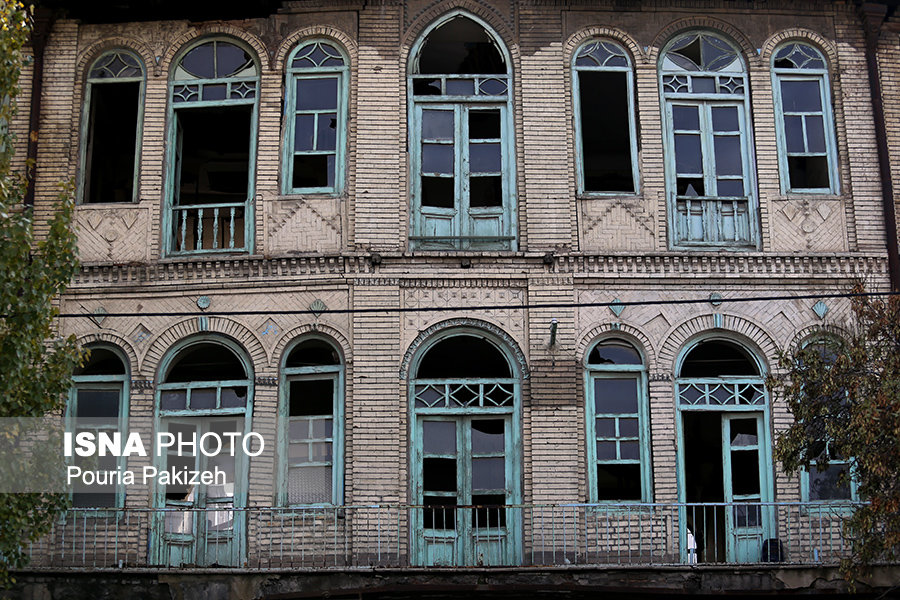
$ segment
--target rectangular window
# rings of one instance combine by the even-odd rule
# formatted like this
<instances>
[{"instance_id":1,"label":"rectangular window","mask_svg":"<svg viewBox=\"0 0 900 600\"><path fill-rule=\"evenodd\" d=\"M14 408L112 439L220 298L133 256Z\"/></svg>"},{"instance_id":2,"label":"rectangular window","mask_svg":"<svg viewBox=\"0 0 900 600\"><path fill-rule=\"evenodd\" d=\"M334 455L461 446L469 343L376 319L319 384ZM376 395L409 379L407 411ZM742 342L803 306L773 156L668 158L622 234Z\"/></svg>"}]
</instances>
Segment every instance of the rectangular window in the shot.
<instances>
[{"instance_id":1,"label":"rectangular window","mask_svg":"<svg viewBox=\"0 0 900 600\"><path fill-rule=\"evenodd\" d=\"M75 435L82 432L90 432L96 435L103 432L112 433L118 431L125 435L124 425L123 394L122 383L95 381L84 381L85 377L76 377L76 383L70 394L68 409L69 429ZM90 486L76 487L72 495L73 506L77 508L87 507L112 508L122 506L124 501L124 489L114 483L106 485L95 484ZM72 457L73 464L85 471L111 471L124 470L126 463L125 457L108 456ZM99 379L95 376L89 379Z\"/></svg>"},{"instance_id":2,"label":"rectangular window","mask_svg":"<svg viewBox=\"0 0 900 600\"><path fill-rule=\"evenodd\" d=\"M779 74L776 95L780 112L779 126L781 137L780 144L782 168L787 173L783 179L787 191L833 192L832 180L831 131L830 115L826 114L826 108L823 81L818 77L790 77Z\"/></svg>"}]
</instances>

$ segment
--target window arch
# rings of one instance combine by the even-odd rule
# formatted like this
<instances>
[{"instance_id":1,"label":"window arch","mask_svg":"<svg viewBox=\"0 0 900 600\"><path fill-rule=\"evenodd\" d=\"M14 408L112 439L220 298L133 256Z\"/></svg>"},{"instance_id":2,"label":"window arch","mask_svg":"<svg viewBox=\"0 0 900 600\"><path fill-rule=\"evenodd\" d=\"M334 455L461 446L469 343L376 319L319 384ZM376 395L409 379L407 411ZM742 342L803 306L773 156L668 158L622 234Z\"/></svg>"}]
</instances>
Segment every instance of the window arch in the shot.
<instances>
[{"instance_id":1,"label":"window arch","mask_svg":"<svg viewBox=\"0 0 900 600\"><path fill-rule=\"evenodd\" d=\"M637 144L632 62L626 50L619 44L610 40L601 39L589 41L580 47L573 58L573 97L576 128L576 144L579 193L634 193L638 191Z\"/></svg>"},{"instance_id":2,"label":"window arch","mask_svg":"<svg viewBox=\"0 0 900 600\"><path fill-rule=\"evenodd\" d=\"M175 62L170 81L169 173L164 228L165 251L170 254L240 252L252 251L257 117L258 110L259 68L251 50L236 39L205 38L184 50Z\"/></svg>"},{"instance_id":3,"label":"window arch","mask_svg":"<svg viewBox=\"0 0 900 600\"><path fill-rule=\"evenodd\" d=\"M87 431L97 433L102 431L123 432L127 430L129 402L129 370L127 358L119 348L108 344L92 344L87 346L90 354L86 362L74 370L66 413L67 430L74 432ZM125 488L121 485L91 485L85 490L75 489L72 496L73 507L124 507ZM126 457L99 456L97 465L83 468L105 470L125 470ZM76 456L73 460L76 466L83 460Z\"/></svg>"},{"instance_id":4,"label":"window arch","mask_svg":"<svg viewBox=\"0 0 900 600\"><path fill-rule=\"evenodd\" d=\"M669 217L670 245L674 247L749 247L758 244L756 217L755 167L752 158L752 140L746 67L738 48L717 34L709 31L691 31L677 36L663 48L659 65L660 88L663 98L663 122L665 126L666 177Z\"/></svg>"},{"instance_id":5,"label":"window arch","mask_svg":"<svg viewBox=\"0 0 900 600\"><path fill-rule=\"evenodd\" d=\"M348 100L349 60L335 42L323 39L306 41L292 52L287 63L285 110L287 121L285 129L283 183L283 193L328 193L339 194L342 190L345 170L346 138Z\"/></svg>"},{"instance_id":6,"label":"window arch","mask_svg":"<svg viewBox=\"0 0 900 600\"><path fill-rule=\"evenodd\" d=\"M772 71L778 141L780 177L783 192L826 193L838 193L837 152L830 98L830 87L828 67L824 57L819 50L804 42L794 41L779 47L772 56Z\"/></svg>"},{"instance_id":7,"label":"window arch","mask_svg":"<svg viewBox=\"0 0 900 600\"><path fill-rule=\"evenodd\" d=\"M412 182L410 246L414 249L516 249L513 137L511 91L511 69L508 54L499 38L484 24L461 12L454 12L439 20L422 35L411 51L408 85Z\"/></svg>"},{"instance_id":8,"label":"window arch","mask_svg":"<svg viewBox=\"0 0 900 600\"><path fill-rule=\"evenodd\" d=\"M92 63L86 78L81 135L81 165L79 185L81 203L136 202L138 192L137 183L141 141L145 71L141 59L130 50L116 49L105 53Z\"/></svg>"},{"instance_id":9,"label":"window arch","mask_svg":"<svg viewBox=\"0 0 900 600\"><path fill-rule=\"evenodd\" d=\"M651 472L647 373L644 359L639 350L628 340L613 337L601 340L594 345L586 357L586 419L588 467L588 501L593 502L651 502Z\"/></svg>"},{"instance_id":10,"label":"window arch","mask_svg":"<svg viewBox=\"0 0 900 600\"><path fill-rule=\"evenodd\" d=\"M279 451L281 458L278 500L281 505L337 504L343 503L344 405L344 365L340 351L332 341L320 336L307 336L295 343L285 354L281 375L281 386Z\"/></svg>"},{"instance_id":11,"label":"window arch","mask_svg":"<svg viewBox=\"0 0 900 600\"><path fill-rule=\"evenodd\" d=\"M414 512L415 564L470 565L478 564L491 565L514 564L521 553L521 533L515 511L507 507L521 502L520 411L521 375L513 364L511 349L484 331L467 328L455 328L441 332L420 347L410 367L409 400L411 415L411 471L413 503L425 507Z\"/></svg>"}]
</instances>

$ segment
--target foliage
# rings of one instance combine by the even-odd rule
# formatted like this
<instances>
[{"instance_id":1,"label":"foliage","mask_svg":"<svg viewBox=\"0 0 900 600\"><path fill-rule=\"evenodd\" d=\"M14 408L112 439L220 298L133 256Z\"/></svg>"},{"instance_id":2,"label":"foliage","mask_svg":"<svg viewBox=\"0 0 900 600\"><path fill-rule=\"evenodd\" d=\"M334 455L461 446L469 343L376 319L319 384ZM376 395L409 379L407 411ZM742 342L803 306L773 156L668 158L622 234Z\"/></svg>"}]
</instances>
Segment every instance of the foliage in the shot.
<instances>
[{"instance_id":1,"label":"foliage","mask_svg":"<svg viewBox=\"0 0 900 600\"><path fill-rule=\"evenodd\" d=\"M788 376L769 380L776 392L787 401L796 421L777 439L775 455L789 474L808 467L814 462L821 471L837 456L849 461L863 503L856 509L845 524L845 533L852 542L852 557L843 564L844 574L853 579L863 574L869 565L882 561L896 562L900 557L900 297L857 296L851 301L855 320L855 332L839 342L825 338L782 357L781 366ZM856 286L855 293L863 293L863 286ZM830 451L822 452L826 441Z\"/></svg>"},{"instance_id":2,"label":"foliage","mask_svg":"<svg viewBox=\"0 0 900 600\"><path fill-rule=\"evenodd\" d=\"M58 339L54 327L57 311L54 300L76 273L75 236L71 228L72 206L71 186L64 186L57 211L39 242L35 236L31 211L23 206L26 183L24 175L14 171L12 161L15 141L6 126L0 126L0 284L0 417L29 417L62 410L70 383L72 371L81 357L74 338ZM58 510L66 505L68 497L58 494L31 493L27 494L0 494L0 589L13 581L8 570L26 564L21 547L49 531ZM31 27L30 10L15 0L0 0L0 99L0 124L10 123L15 113L19 74L26 57L23 48L27 43Z\"/></svg>"}]
</instances>

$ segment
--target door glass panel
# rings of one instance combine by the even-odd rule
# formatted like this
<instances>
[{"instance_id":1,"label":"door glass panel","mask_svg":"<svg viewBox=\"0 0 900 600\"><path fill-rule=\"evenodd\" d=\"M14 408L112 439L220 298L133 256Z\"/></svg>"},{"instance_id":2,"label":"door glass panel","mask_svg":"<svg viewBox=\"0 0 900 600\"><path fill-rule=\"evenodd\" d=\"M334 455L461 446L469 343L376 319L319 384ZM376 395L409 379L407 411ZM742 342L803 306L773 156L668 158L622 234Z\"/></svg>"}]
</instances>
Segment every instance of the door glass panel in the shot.
<instances>
[{"instance_id":1,"label":"door glass panel","mask_svg":"<svg viewBox=\"0 0 900 600\"><path fill-rule=\"evenodd\" d=\"M598 460L615 460L617 457L616 441L596 441L596 452Z\"/></svg>"},{"instance_id":2,"label":"door glass panel","mask_svg":"<svg viewBox=\"0 0 900 600\"><path fill-rule=\"evenodd\" d=\"M499 176L482 176L470 178L470 207L476 208L495 207L502 206L502 178Z\"/></svg>"},{"instance_id":3,"label":"door glass panel","mask_svg":"<svg viewBox=\"0 0 900 600\"><path fill-rule=\"evenodd\" d=\"M641 501L640 464L625 463L627 464L597 464L597 500L626 500Z\"/></svg>"},{"instance_id":4,"label":"door glass panel","mask_svg":"<svg viewBox=\"0 0 900 600\"><path fill-rule=\"evenodd\" d=\"M422 166L423 172L432 173L449 174L453 173L454 154L452 145L442 144L429 144L427 143L422 145Z\"/></svg>"},{"instance_id":5,"label":"door glass panel","mask_svg":"<svg viewBox=\"0 0 900 600\"><path fill-rule=\"evenodd\" d=\"M334 392L333 387L333 379L305 380L295 380L290 382L290 388L289 417L299 416L331 415L333 411Z\"/></svg>"},{"instance_id":6,"label":"door glass panel","mask_svg":"<svg viewBox=\"0 0 900 600\"><path fill-rule=\"evenodd\" d=\"M425 529L456 530L456 511L457 501L455 497L425 495L423 498L424 512L424 520L423 525Z\"/></svg>"},{"instance_id":7,"label":"door glass panel","mask_svg":"<svg viewBox=\"0 0 900 600\"><path fill-rule=\"evenodd\" d=\"M501 126L500 111L494 110L473 110L469 112L469 139L499 139L501 136Z\"/></svg>"},{"instance_id":8,"label":"door glass panel","mask_svg":"<svg viewBox=\"0 0 900 600\"><path fill-rule=\"evenodd\" d=\"M620 418L619 421L619 435L625 437L638 437L638 419Z\"/></svg>"},{"instance_id":9,"label":"door glass panel","mask_svg":"<svg viewBox=\"0 0 900 600\"><path fill-rule=\"evenodd\" d=\"M495 458L472 458L472 490L498 490L505 489L505 459L501 457Z\"/></svg>"},{"instance_id":10,"label":"door glass panel","mask_svg":"<svg viewBox=\"0 0 900 600\"><path fill-rule=\"evenodd\" d=\"M761 523L761 506L757 504L739 504L734 507L734 522L737 527L758 527Z\"/></svg>"},{"instance_id":11,"label":"door glass panel","mask_svg":"<svg viewBox=\"0 0 900 600\"><path fill-rule=\"evenodd\" d=\"M422 205L426 207L441 208L450 209L454 208L455 191L454 188L454 179L451 177L430 177L424 176L421 178L422 200Z\"/></svg>"},{"instance_id":12,"label":"door glass panel","mask_svg":"<svg viewBox=\"0 0 900 600\"><path fill-rule=\"evenodd\" d=\"M472 499L472 505L476 507L472 509L473 526L477 529L503 527L506 525L506 508L505 510L506 499L504 494L473 494Z\"/></svg>"},{"instance_id":13,"label":"door glass panel","mask_svg":"<svg viewBox=\"0 0 900 600\"><path fill-rule=\"evenodd\" d=\"M620 458L630 460L639 460L640 454L639 443L636 441L622 441L620 444Z\"/></svg>"},{"instance_id":14,"label":"door glass panel","mask_svg":"<svg viewBox=\"0 0 900 600\"><path fill-rule=\"evenodd\" d=\"M756 495L760 494L759 463L758 450L742 450L731 452L731 472L733 494L737 496Z\"/></svg>"},{"instance_id":15,"label":"door glass panel","mask_svg":"<svg viewBox=\"0 0 900 600\"><path fill-rule=\"evenodd\" d=\"M743 181L740 179L717 179L717 195L723 197L743 197L744 195Z\"/></svg>"},{"instance_id":16,"label":"door glass panel","mask_svg":"<svg viewBox=\"0 0 900 600\"><path fill-rule=\"evenodd\" d=\"M455 459L443 458L423 458L423 486L425 491L445 491L449 492L456 491L457 487L457 462Z\"/></svg>"},{"instance_id":17,"label":"door glass panel","mask_svg":"<svg viewBox=\"0 0 900 600\"><path fill-rule=\"evenodd\" d=\"M289 469L288 478L288 503L293 504L309 504L330 502L332 487L332 466L307 466Z\"/></svg>"},{"instance_id":18,"label":"door glass panel","mask_svg":"<svg viewBox=\"0 0 900 600\"><path fill-rule=\"evenodd\" d=\"M454 112L445 110L422 110L422 138L430 140L453 140L454 120Z\"/></svg>"},{"instance_id":19,"label":"door glass panel","mask_svg":"<svg viewBox=\"0 0 900 600\"><path fill-rule=\"evenodd\" d=\"M742 173L740 138L736 136L716 136L714 140L714 144L716 164L716 175L741 175Z\"/></svg>"},{"instance_id":20,"label":"door glass panel","mask_svg":"<svg viewBox=\"0 0 900 600\"><path fill-rule=\"evenodd\" d=\"M673 115L674 129L679 130L686 130L699 131L699 114L698 107L694 106L689 106L673 105Z\"/></svg>"},{"instance_id":21,"label":"door glass panel","mask_svg":"<svg viewBox=\"0 0 900 600\"><path fill-rule=\"evenodd\" d=\"M424 452L428 454L456 454L456 426L455 422L449 421L425 421L423 424L423 436Z\"/></svg>"},{"instance_id":22,"label":"door glass panel","mask_svg":"<svg viewBox=\"0 0 900 600\"><path fill-rule=\"evenodd\" d=\"M700 136L692 134L675 134L676 169L678 173L693 174L697 174L702 173L702 157Z\"/></svg>"},{"instance_id":23,"label":"door glass panel","mask_svg":"<svg viewBox=\"0 0 900 600\"><path fill-rule=\"evenodd\" d=\"M755 446L758 444L757 423L756 419L730 419L730 437L732 446Z\"/></svg>"},{"instance_id":24,"label":"door glass panel","mask_svg":"<svg viewBox=\"0 0 900 600\"><path fill-rule=\"evenodd\" d=\"M107 389L101 389L79 388L77 393L76 418L81 419L114 419L118 418L119 412L119 402L120 394L119 390Z\"/></svg>"},{"instance_id":25,"label":"door glass panel","mask_svg":"<svg viewBox=\"0 0 900 600\"><path fill-rule=\"evenodd\" d=\"M471 143L469 146L470 171L473 173L493 173L501 171L501 145L498 143Z\"/></svg>"},{"instance_id":26,"label":"door glass panel","mask_svg":"<svg viewBox=\"0 0 900 600\"><path fill-rule=\"evenodd\" d=\"M815 115L806 117L806 129L808 144L808 152L823 153L826 151L825 144L825 134L823 117Z\"/></svg>"},{"instance_id":27,"label":"door glass panel","mask_svg":"<svg viewBox=\"0 0 900 600\"><path fill-rule=\"evenodd\" d=\"M733 106L715 106L711 108L713 129L716 132L732 132L740 130L737 107Z\"/></svg>"},{"instance_id":28,"label":"door glass panel","mask_svg":"<svg viewBox=\"0 0 900 600\"><path fill-rule=\"evenodd\" d=\"M336 113L324 113L317 116L317 140L316 149L320 151L331 151L335 150L336 144L337 122L337 117Z\"/></svg>"},{"instance_id":29,"label":"door glass panel","mask_svg":"<svg viewBox=\"0 0 900 600\"><path fill-rule=\"evenodd\" d=\"M801 153L805 151L803 127L803 117L787 115L784 118L785 134L787 150L790 153Z\"/></svg>"},{"instance_id":30,"label":"door glass panel","mask_svg":"<svg viewBox=\"0 0 900 600\"><path fill-rule=\"evenodd\" d=\"M597 437L616 437L615 422L615 418L597 418L595 429Z\"/></svg>"},{"instance_id":31,"label":"door glass panel","mask_svg":"<svg viewBox=\"0 0 900 600\"><path fill-rule=\"evenodd\" d=\"M501 418L492 420L477 420L472 422L472 452L476 454L495 453L502 453L505 451L504 430L504 422Z\"/></svg>"},{"instance_id":32,"label":"door glass panel","mask_svg":"<svg viewBox=\"0 0 900 600\"><path fill-rule=\"evenodd\" d=\"M821 99L819 88L819 82L814 80L797 81L785 80L781 80L781 86L783 107L786 112L818 112L822 110Z\"/></svg>"},{"instance_id":33,"label":"door glass panel","mask_svg":"<svg viewBox=\"0 0 900 600\"><path fill-rule=\"evenodd\" d=\"M295 127L295 136L294 151L308 151L313 149L315 124L315 115L309 114L301 114L296 116Z\"/></svg>"}]
</instances>

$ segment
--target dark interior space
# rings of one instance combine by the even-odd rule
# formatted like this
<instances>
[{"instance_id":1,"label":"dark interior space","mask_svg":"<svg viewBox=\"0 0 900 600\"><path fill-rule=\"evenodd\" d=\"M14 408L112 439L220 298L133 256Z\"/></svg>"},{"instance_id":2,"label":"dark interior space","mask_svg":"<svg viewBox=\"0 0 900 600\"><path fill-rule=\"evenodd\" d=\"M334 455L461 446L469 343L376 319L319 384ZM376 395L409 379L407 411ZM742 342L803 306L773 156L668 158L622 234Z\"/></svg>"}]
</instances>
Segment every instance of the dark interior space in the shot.
<instances>
[{"instance_id":1,"label":"dark interior space","mask_svg":"<svg viewBox=\"0 0 900 600\"><path fill-rule=\"evenodd\" d=\"M634 192L628 110L627 85L628 73L612 71L579 71L579 88L584 184L585 192Z\"/></svg>"},{"instance_id":2,"label":"dark interior space","mask_svg":"<svg viewBox=\"0 0 900 600\"><path fill-rule=\"evenodd\" d=\"M140 97L140 82L91 84L90 108L83 201L87 203L132 202L133 196L136 151L135 147Z\"/></svg>"},{"instance_id":3,"label":"dark interior space","mask_svg":"<svg viewBox=\"0 0 900 600\"><path fill-rule=\"evenodd\" d=\"M686 503L716 503L724 501L721 413L687 412L682 414L685 456L684 460ZM698 562L725 562L725 515L723 507L687 507L688 528L696 538Z\"/></svg>"}]
</instances>

